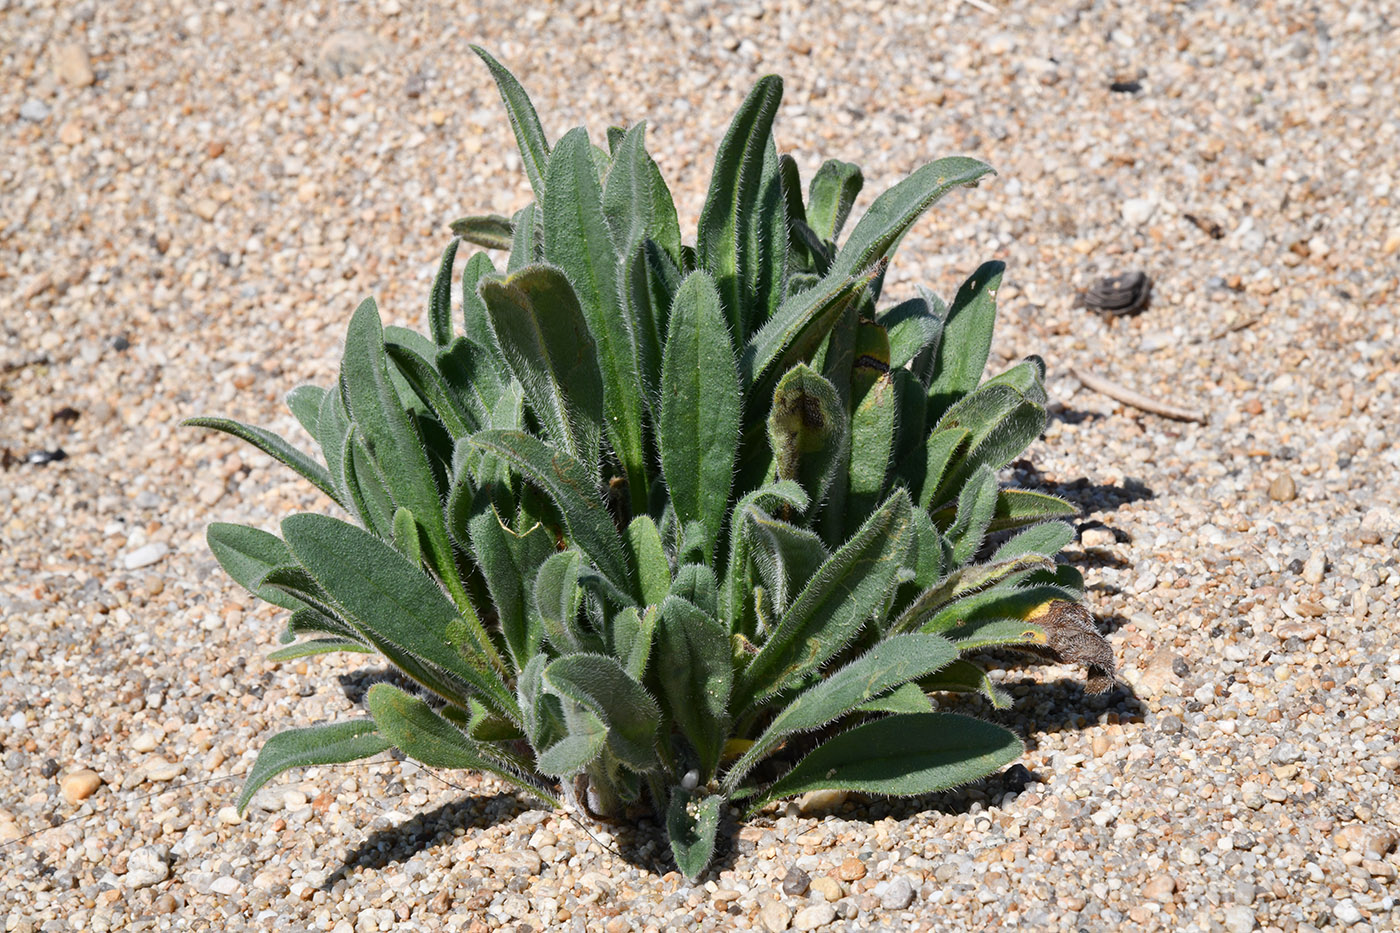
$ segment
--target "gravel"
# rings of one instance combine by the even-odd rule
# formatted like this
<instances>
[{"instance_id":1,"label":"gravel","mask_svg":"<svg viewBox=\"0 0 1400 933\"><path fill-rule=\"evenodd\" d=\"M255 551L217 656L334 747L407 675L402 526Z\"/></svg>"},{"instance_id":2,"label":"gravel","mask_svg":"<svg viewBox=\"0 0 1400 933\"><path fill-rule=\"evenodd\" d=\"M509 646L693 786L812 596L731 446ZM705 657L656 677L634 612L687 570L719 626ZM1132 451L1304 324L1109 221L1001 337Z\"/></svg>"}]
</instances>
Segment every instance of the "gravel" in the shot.
<instances>
[{"instance_id":1,"label":"gravel","mask_svg":"<svg viewBox=\"0 0 1400 933\"><path fill-rule=\"evenodd\" d=\"M1400 688L1400 492L1399 189L1400 28L1385 4L1207 4L949 3L559 5L399 3L147 4L7 3L0 27L6 81L0 84L0 287L8 298L0 338L0 554L0 923L5 931L446 929L451 931L814 929L1394 930L1400 797L1394 696ZM1094 533L1073 549L1126 685L1106 698L1084 696L1076 670L1007 657L993 676L1015 701L1010 711L949 703L1018 728L1029 740L1017 774L913 802L839 796L772 807L738 830L698 887L668 869L657 827L583 827L472 773L428 771L390 757L284 775L241 819L228 808L262 741L275 730L359 714L352 700L382 668L349 656L270 664L282 614L252 601L218 570L202 540L208 521L242 521L273 530L289 511L330 508L314 490L242 443L177 424L192 414L225 414L305 440L280 397L299 382L332 383L349 312L372 293L391 322L417 325L450 221L466 213L511 213L530 197L501 104L469 41L491 48L533 92L549 135L647 117L649 142L692 231L717 140L751 81L773 70L787 79L777 138L809 179L824 156L861 162L868 181L856 209L928 158L965 152L995 164L998 177L948 198L904 240L885 288L894 302L922 281L946 297L984 259L1007 262L992 370L1037 352L1049 363L1050 425L1006 480L1071 498ZM1153 279L1152 303L1136 317L1101 317L1075 306L1084 286L1130 268ZM1166 421L1083 388L1071 367L1210 415L1204 425ZM63 777L88 769L101 779L91 795L64 794ZM791 894L783 882L795 866L810 884Z\"/></svg>"}]
</instances>

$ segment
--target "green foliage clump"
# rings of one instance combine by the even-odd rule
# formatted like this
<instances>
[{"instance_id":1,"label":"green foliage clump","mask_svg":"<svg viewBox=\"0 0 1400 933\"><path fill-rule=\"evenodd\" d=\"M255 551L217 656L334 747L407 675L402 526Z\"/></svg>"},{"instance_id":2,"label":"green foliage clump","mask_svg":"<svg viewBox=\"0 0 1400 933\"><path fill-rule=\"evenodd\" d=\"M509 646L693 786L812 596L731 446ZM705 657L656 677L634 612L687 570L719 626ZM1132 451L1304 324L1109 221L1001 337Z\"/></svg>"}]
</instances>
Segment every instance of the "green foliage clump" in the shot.
<instances>
[{"instance_id":1,"label":"green foliage clump","mask_svg":"<svg viewBox=\"0 0 1400 933\"><path fill-rule=\"evenodd\" d=\"M318 460L266 430L212 417L189 422L240 436L308 478L354 521L302 513L284 519L280 537L243 525L212 524L207 541L224 569L256 595L291 612L275 661L337 651L380 653L420 689L377 684L368 693L369 717L280 733L266 742L238 803L290 766L350 761L394 747L427 766L484 770L555 806L561 793L595 816L613 819L648 804L666 826L678 867L693 880L710 860L723 807L742 800L751 814L777 799L825 788L915 796L969 782L1004 766L1023 751L1016 734L981 719L932 710L929 692L980 691L998 708L1009 701L965 654L1001 646L1057 648L1068 630L1103 677L1113 661L1091 626L1056 623L1083 595L1080 576L1052 558L1072 537L1067 502L1038 492L1000 487L996 475L1042 432L1046 417L1043 363L1034 357L983 383L1002 264L983 264L947 305L928 292L881 309L885 268L903 236L935 200L992 172L969 157L932 161L878 197L843 240L842 233L863 180L857 166L833 160L821 165L803 198L795 161L778 153L770 132L783 87L777 76L760 79L734 118L717 156L694 247L682 242L672 198L644 144L645 124L608 130L606 151L576 128L550 146L524 89L490 54L477 50L496 77L536 198L514 215L459 219L429 296L427 335L383 324L372 299L353 313L337 385L293 389L288 406L321 448ZM453 311L452 278L461 241L510 253L503 271L481 251L462 264L460 318Z\"/></svg>"}]
</instances>

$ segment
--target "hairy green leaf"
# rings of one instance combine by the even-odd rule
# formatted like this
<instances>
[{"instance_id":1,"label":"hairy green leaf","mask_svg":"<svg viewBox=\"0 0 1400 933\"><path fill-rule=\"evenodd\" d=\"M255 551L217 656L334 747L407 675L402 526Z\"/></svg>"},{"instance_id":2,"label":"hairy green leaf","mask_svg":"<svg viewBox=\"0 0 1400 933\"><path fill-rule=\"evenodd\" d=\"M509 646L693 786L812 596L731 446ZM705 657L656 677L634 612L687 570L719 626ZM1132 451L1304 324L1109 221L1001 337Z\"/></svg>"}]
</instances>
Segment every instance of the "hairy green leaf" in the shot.
<instances>
[{"instance_id":1,"label":"hairy green leaf","mask_svg":"<svg viewBox=\"0 0 1400 933\"><path fill-rule=\"evenodd\" d=\"M658 763L654 746L661 713L656 703L639 683L631 678L616 659L603 655L578 653L564 656L547 665L542 676L545 689L592 712L607 728L607 747L622 763L639 772L651 771Z\"/></svg>"},{"instance_id":2,"label":"hairy green leaf","mask_svg":"<svg viewBox=\"0 0 1400 933\"><path fill-rule=\"evenodd\" d=\"M536 112L527 94L516 78L492 56L479 46L473 45L472 49L490 69L506 108L511 125L518 143L523 163L537 199L543 199L546 167L549 159L549 147Z\"/></svg>"},{"instance_id":3,"label":"hairy green leaf","mask_svg":"<svg viewBox=\"0 0 1400 933\"><path fill-rule=\"evenodd\" d=\"M262 747L235 806L241 814L256 792L272 778L292 768L315 765L343 763L370 757L390 747L392 743L377 733L373 721L365 719L287 730L272 736Z\"/></svg>"},{"instance_id":4,"label":"hairy green leaf","mask_svg":"<svg viewBox=\"0 0 1400 933\"><path fill-rule=\"evenodd\" d=\"M728 703L733 680L728 633L718 621L683 598L670 597L662 604L657 633L658 649L653 667L655 680L660 686L660 696L669 714L699 756L703 776L707 779L714 774L729 726Z\"/></svg>"},{"instance_id":5,"label":"hairy green leaf","mask_svg":"<svg viewBox=\"0 0 1400 933\"><path fill-rule=\"evenodd\" d=\"M863 176L859 166L833 159L829 159L822 164L810 183L805 220L816 235L823 240L835 242L863 185Z\"/></svg>"},{"instance_id":6,"label":"hairy green leaf","mask_svg":"<svg viewBox=\"0 0 1400 933\"><path fill-rule=\"evenodd\" d=\"M451 224L451 232L457 237L482 248L507 250L511 248L514 234L514 225L511 219L498 214L468 216L460 218Z\"/></svg>"},{"instance_id":7,"label":"hairy green leaf","mask_svg":"<svg viewBox=\"0 0 1400 933\"><path fill-rule=\"evenodd\" d=\"M1004 263L992 261L984 264L961 286L948 311L929 389L929 418L938 418L957 401L978 386L989 354L996 314L995 297L1005 269Z\"/></svg>"},{"instance_id":8,"label":"hairy green leaf","mask_svg":"<svg viewBox=\"0 0 1400 933\"><path fill-rule=\"evenodd\" d=\"M666 825L671 850L677 866L690 882L695 882L712 859L724 798L715 794L700 798L681 787L673 787L667 810Z\"/></svg>"},{"instance_id":9,"label":"hairy green leaf","mask_svg":"<svg viewBox=\"0 0 1400 933\"><path fill-rule=\"evenodd\" d=\"M339 491L326 468L273 432L230 419L213 417L195 417L184 420L183 425L217 430L243 440L292 469L312 483L329 497L343 505Z\"/></svg>"}]
</instances>

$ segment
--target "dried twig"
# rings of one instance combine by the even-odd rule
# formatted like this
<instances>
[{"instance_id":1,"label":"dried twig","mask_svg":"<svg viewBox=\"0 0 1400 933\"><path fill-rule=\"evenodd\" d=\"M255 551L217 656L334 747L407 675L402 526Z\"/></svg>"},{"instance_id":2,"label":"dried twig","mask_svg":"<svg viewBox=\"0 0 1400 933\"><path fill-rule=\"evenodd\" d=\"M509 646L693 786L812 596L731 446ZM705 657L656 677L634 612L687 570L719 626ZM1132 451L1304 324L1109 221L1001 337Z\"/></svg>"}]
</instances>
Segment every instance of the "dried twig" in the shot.
<instances>
[{"instance_id":1,"label":"dried twig","mask_svg":"<svg viewBox=\"0 0 1400 933\"><path fill-rule=\"evenodd\" d=\"M1206 423L1207 419L1203 413L1190 409L1157 401L1111 381L1079 368L1075 368L1070 371L1085 387L1129 406L1170 419Z\"/></svg>"},{"instance_id":2,"label":"dried twig","mask_svg":"<svg viewBox=\"0 0 1400 933\"><path fill-rule=\"evenodd\" d=\"M961 0L962 3L965 3L987 13L995 15L999 13L998 9L983 0Z\"/></svg>"}]
</instances>

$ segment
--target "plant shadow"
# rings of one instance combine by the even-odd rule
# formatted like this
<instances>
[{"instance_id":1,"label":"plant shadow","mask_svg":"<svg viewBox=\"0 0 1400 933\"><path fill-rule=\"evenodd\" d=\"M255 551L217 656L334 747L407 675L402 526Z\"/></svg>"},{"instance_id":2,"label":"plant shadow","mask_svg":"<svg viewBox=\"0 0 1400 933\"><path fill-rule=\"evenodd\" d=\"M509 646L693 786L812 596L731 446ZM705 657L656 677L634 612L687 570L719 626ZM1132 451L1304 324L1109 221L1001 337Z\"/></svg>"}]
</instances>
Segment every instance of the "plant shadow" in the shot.
<instances>
[{"instance_id":1,"label":"plant shadow","mask_svg":"<svg viewBox=\"0 0 1400 933\"><path fill-rule=\"evenodd\" d=\"M1086 476L1065 482L1050 481L1030 461L1018 460L1011 465L1013 485L1046 493L1068 500L1085 515L1109 512L1132 502L1155 499L1155 492L1141 481L1130 477L1125 477L1121 484L1093 483ZM1093 523L1086 523L1084 527L1094 527Z\"/></svg>"}]
</instances>

